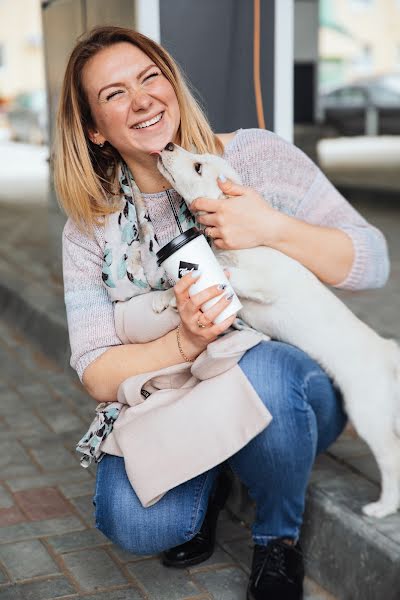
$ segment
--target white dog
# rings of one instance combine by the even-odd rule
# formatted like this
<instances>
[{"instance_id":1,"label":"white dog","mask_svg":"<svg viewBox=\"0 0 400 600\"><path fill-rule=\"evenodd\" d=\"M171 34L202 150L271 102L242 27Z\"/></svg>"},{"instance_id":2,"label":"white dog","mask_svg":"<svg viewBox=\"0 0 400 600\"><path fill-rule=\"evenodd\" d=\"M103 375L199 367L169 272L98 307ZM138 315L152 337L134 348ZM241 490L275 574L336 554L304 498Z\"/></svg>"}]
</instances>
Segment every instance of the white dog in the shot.
<instances>
[{"instance_id":1,"label":"white dog","mask_svg":"<svg viewBox=\"0 0 400 600\"><path fill-rule=\"evenodd\" d=\"M285 254L268 247L224 251L213 248L220 263L229 268L231 275L230 282L244 305L237 315L253 327L275 339L297 346L318 362L337 384L343 394L346 410L358 433L367 443L374 454L381 472L382 490L379 501L363 506L365 515L380 517L396 512L400 504L400 349L394 341L384 339L362 322L306 268ZM192 201L201 196L215 199L224 198L216 179L220 173L240 185L240 178L230 165L220 157L208 154L197 155L186 151L178 146L171 144L159 154L157 165L159 170L185 200L189 208ZM173 289L160 292L154 307L159 312L174 302Z\"/></svg>"}]
</instances>

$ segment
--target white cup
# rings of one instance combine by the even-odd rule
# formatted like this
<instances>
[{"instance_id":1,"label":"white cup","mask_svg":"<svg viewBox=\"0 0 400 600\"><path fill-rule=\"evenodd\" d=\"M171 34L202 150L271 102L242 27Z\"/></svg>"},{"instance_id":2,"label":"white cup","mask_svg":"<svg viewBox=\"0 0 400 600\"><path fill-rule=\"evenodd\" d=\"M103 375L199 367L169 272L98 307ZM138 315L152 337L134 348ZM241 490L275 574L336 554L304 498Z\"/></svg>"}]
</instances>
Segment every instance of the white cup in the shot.
<instances>
[{"instance_id":1,"label":"white cup","mask_svg":"<svg viewBox=\"0 0 400 600\"><path fill-rule=\"evenodd\" d=\"M223 294L228 295L233 293L233 297L229 304L213 321L217 325L242 308L241 304L222 268L211 249L203 233L196 228L192 227L175 238L157 252L157 261L159 266L162 264L171 280L175 283L188 272L197 270L201 271L201 276L189 287L189 295L191 296L213 285L220 284L226 284ZM220 300L221 294L207 301L200 307L204 312Z\"/></svg>"}]
</instances>

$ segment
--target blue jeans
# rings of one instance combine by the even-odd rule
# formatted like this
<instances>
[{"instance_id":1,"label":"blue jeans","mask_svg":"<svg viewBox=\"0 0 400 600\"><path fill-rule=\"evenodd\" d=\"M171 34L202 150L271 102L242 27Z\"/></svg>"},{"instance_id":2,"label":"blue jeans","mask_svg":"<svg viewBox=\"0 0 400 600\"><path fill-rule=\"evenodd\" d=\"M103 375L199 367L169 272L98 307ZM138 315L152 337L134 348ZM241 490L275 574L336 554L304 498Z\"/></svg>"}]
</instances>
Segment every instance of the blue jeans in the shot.
<instances>
[{"instance_id":1,"label":"blue jeans","mask_svg":"<svg viewBox=\"0 0 400 600\"><path fill-rule=\"evenodd\" d=\"M328 448L342 432L347 419L343 409L341 396L327 375L317 363L296 347L275 341L261 343L246 352L238 363L274 418L268 427L228 460L228 464L247 488L256 505L256 518L251 530L255 543L264 545L276 537L298 539L302 521L307 483L316 455ZM190 540L200 529L207 509L208 501L221 465L214 468L170 490L161 500L151 507L143 508L128 480L122 458L106 455L98 465L94 503L96 508L96 526L116 544L135 554L155 554Z\"/></svg>"}]
</instances>

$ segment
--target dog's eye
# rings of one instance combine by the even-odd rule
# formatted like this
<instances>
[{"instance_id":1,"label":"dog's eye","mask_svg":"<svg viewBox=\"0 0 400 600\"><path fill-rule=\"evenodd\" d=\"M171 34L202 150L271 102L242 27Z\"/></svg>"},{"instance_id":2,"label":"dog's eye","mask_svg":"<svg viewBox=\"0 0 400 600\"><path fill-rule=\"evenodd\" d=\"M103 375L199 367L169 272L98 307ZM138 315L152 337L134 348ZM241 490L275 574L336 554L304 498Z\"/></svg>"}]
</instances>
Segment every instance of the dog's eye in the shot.
<instances>
[{"instance_id":1,"label":"dog's eye","mask_svg":"<svg viewBox=\"0 0 400 600\"><path fill-rule=\"evenodd\" d=\"M202 164L200 163L195 163L194 166L195 171L200 175L201 175L202 168Z\"/></svg>"}]
</instances>

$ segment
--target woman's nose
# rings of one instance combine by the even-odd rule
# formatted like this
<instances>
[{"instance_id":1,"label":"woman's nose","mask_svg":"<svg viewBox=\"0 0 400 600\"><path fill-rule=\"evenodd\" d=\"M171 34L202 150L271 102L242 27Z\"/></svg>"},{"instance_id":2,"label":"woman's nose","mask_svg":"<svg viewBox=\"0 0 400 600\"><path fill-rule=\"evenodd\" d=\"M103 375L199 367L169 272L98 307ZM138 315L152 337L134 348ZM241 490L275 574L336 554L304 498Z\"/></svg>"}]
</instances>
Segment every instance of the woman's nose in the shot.
<instances>
[{"instance_id":1,"label":"woman's nose","mask_svg":"<svg viewBox=\"0 0 400 600\"><path fill-rule=\"evenodd\" d=\"M141 90L137 90L132 94L131 101L131 105L134 110L146 109L150 106L151 102L151 98L150 97L145 91Z\"/></svg>"}]
</instances>

